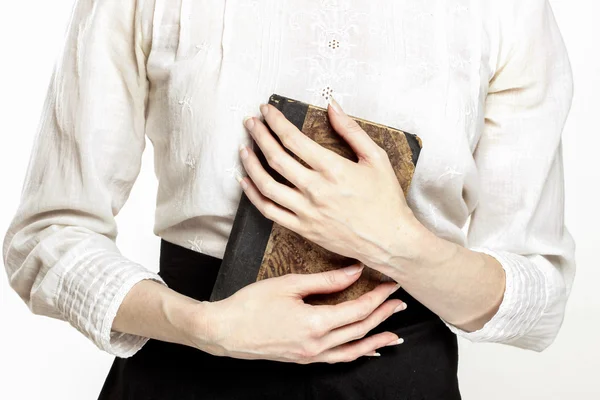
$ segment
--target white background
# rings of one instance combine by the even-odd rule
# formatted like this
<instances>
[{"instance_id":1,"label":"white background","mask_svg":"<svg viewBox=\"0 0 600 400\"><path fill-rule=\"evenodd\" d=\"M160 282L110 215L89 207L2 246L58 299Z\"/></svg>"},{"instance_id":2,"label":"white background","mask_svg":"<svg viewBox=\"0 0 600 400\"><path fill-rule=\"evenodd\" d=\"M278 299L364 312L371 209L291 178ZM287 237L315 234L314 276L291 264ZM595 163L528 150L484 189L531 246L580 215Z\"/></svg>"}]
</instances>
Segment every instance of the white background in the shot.
<instances>
[{"instance_id":1,"label":"white background","mask_svg":"<svg viewBox=\"0 0 600 400\"><path fill-rule=\"evenodd\" d=\"M575 75L575 98L564 136L567 226L577 241L577 273L564 324L556 342L542 354L499 345L461 342L460 380L464 400L522 399L570 399L585 400L600 399L600 295L600 262L598 257L600 216L596 194L600 178L600 59L598 41L600 37L600 0L551 0L568 48ZM5 231L16 209L23 179L50 75L61 44L73 0L41 0L13 1L3 0L0 4L0 167L3 190L0 211L0 233ZM31 314L25 305L9 287L5 275L0 270L0 399L96 399L113 358L102 352L68 324ZM120 230L118 245L124 254L153 270L158 271L159 238L152 234L156 186L153 169L152 146L148 140L141 173L128 201L117 218Z\"/></svg>"}]
</instances>

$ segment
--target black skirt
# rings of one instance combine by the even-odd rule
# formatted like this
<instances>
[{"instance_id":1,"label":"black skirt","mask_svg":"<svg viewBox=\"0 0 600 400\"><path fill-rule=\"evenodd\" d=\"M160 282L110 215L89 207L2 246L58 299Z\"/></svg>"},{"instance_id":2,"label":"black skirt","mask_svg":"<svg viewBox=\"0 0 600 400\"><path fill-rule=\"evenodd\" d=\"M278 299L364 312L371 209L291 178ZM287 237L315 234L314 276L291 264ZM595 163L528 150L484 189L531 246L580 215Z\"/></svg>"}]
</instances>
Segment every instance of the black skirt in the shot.
<instances>
[{"instance_id":1,"label":"black skirt","mask_svg":"<svg viewBox=\"0 0 600 400\"><path fill-rule=\"evenodd\" d=\"M460 400L457 376L458 360L457 338L438 317L401 289L391 296L405 301L409 305L406 310L394 314L366 335L387 331L393 332L406 341L402 344L379 349L380 357L359 357L356 361L332 364L324 363L300 364L262 360L247 360L215 356L190 347L151 339L139 352L128 358L115 358L99 396L99 400L232 399L302 399L334 400L338 399L419 400L423 399ZM161 239L159 274L172 289L198 300L208 300L221 260L166 241Z\"/></svg>"}]
</instances>

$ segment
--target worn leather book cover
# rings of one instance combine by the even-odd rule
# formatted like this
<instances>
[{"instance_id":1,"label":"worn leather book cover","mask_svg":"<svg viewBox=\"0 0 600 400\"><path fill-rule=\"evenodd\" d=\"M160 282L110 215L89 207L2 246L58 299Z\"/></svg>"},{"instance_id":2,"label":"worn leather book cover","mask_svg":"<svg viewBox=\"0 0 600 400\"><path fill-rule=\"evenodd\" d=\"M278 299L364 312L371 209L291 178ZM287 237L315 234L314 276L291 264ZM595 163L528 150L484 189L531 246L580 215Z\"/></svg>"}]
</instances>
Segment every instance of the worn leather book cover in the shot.
<instances>
[{"instance_id":1,"label":"worn leather book cover","mask_svg":"<svg viewBox=\"0 0 600 400\"><path fill-rule=\"evenodd\" d=\"M329 251L311 241L263 216L243 192L234 220L218 275L209 301L218 301L230 296L243 287L257 281L290 273L315 273L348 266L359 261ZM335 152L339 155L357 162L358 158L350 146L331 126L326 109L272 93L268 102L281 111L299 130L322 146ZM391 127L351 116L379 146L386 151L396 174L399 184L407 195L422 145L421 139L416 135ZM311 304L334 304L353 299L373 289L381 282L389 278L377 271L365 266L360 278L345 290L329 294L314 294L304 298L305 302ZM265 169L277 181L293 188L290 182L269 166L258 145L254 145L254 150ZM291 156L306 167L310 168L307 164L283 145L282 146ZM274 138L281 144L277 135L270 129Z\"/></svg>"}]
</instances>

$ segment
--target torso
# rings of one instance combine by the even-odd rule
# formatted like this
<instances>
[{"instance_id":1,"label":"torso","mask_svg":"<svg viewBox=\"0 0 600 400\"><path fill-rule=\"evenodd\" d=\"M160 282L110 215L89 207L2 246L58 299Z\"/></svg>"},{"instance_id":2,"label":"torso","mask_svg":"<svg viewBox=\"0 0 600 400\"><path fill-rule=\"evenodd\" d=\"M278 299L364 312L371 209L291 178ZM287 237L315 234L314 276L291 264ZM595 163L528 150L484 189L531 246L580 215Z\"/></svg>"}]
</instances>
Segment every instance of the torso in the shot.
<instances>
[{"instance_id":1,"label":"torso","mask_svg":"<svg viewBox=\"0 0 600 400\"><path fill-rule=\"evenodd\" d=\"M486 29L478 2L466 0L446 1L337 1L315 0L267 1L157 0L153 16L152 45L147 65L151 89L148 112L147 134L154 146L159 184L155 233L167 240L221 259L242 190L234 178L235 171L245 173L238 156L239 142L252 143L241 121L248 115L260 116L259 107L273 92L326 108L328 94L332 93L348 114L405 130L421 136L423 148L408 196L409 205L424 224L439 235L457 242L465 240L461 230L476 202L476 171L472 156L483 125L483 109L488 81L491 75Z\"/></svg>"}]
</instances>

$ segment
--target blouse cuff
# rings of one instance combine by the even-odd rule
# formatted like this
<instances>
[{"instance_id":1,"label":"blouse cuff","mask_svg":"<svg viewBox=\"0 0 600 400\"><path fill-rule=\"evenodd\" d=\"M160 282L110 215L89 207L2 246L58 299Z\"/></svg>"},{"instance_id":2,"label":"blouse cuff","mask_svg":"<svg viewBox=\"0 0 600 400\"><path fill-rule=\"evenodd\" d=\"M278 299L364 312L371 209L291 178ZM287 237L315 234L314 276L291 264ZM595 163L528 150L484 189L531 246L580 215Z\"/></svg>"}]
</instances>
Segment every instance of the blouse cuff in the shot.
<instances>
[{"instance_id":1,"label":"blouse cuff","mask_svg":"<svg viewBox=\"0 0 600 400\"><path fill-rule=\"evenodd\" d=\"M56 276L58 287L56 301L57 307L68 322L91 340L96 346L112 355L123 358L132 356L143 347L149 338L136 335L118 332L112 330L113 321L121 304L129 290L138 282L145 279L150 279L167 286L159 275L149 270L145 267L126 258L117 251L104 248L89 248L84 251L80 248L76 255L61 260L64 268L60 276Z\"/></svg>"},{"instance_id":2,"label":"blouse cuff","mask_svg":"<svg viewBox=\"0 0 600 400\"><path fill-rule=\"evenodd\" d=\"M499 261L505 271L506 285L504 296L497 312L480 330L469 332L460 329L444 321L451 331L460 336L473 342L487 342L508 343L525 335L534 327L543 314L547 304L546 281L545 276L535 264L524 256L506 251L494 250L482 247L471 247L470 250L487 254Z\"/></svg>"},{"instance_id":3,"label":"blouse cuff","mask_svg":"<svg viewBox=\"0 0 600 400\"><path fill-rule=\"evenodd\" d=\"M149 339L148 337L113 331L112 326L118 310L126 295L133 286L142 280L149 279L166 285L162 279L156 274L149 271L144 267L133 263L127 264L128 271L124 273L127 277L122 280L116 282L110 293L111 300L106 310L103 310L104 314L101 325L99 337L96 341L99 341L99 347L109 353L118 357L125 358L132 356L144 346Z\"/></svg>"}]
</instances>

